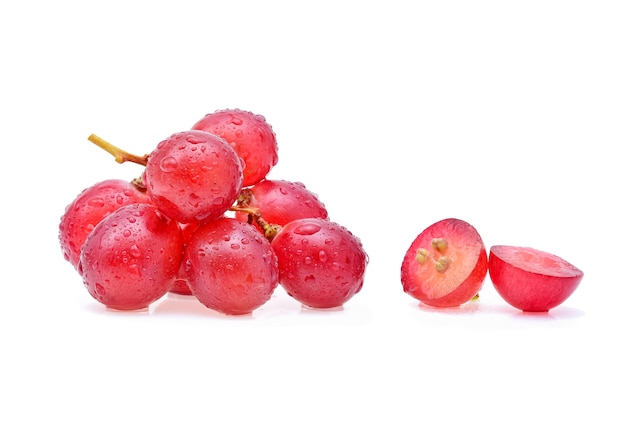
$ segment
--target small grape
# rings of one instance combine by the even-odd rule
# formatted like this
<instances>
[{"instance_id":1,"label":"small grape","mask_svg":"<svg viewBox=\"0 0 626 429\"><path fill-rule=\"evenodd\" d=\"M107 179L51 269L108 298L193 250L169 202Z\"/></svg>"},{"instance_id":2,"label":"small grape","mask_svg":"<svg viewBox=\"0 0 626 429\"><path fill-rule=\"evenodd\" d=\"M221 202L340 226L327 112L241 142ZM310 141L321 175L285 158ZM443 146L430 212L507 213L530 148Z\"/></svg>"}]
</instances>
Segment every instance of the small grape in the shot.
<instances>
[{"instance_id":1,"label":"small grape","mask_svg":"<svg viewBox=\"0 0 626 429\"><path fill-rule=\"evenodd\" d=\"M87 236L101 220L119 208L134 203L150 203L150 198L146 193L139 190L129 182L116 179L109 179L95 184L83 190L66 208L59 225L59 239L64 258L77 268L80 256L80 250Z\"/></svg>"},{"instance_id":2,"label":"small grape","mask_svg":"<svg viewBox=\"0 0 626 429\"><path fill-rule=\"evenodd\" d=\"M137 203L122 207L102 220L86 238L77 268L90 295L109 308L121 310L132 310L143 309L166 294L171 287L181 263L183 244L182 234L178 223L166 217L150 204Z\"/></svg>"},{"instance_id":3,"label":"small grape","mask_svg":"<svg viewBox=\"0 0 626 429\"><path fill-rule=\"evenodd\" d=\"M316 218L295 220L285 225L275 237L271 243L278 259L280 283L289 294L304 305L315 308L328 308L339 307L360 291L363 285L368 258L360 240L344 227L328 220Z\"/></svg>"},{"instance_id":4,"label":"small grape","mask_svg":"<svg viewBox=\"0 0 626 429\"><path fill-rule=\"evenodd\" d=\"M148 191L155 205L167 216L182 223L191 223L216 219L224 214L235 202L242 188L243 174L241 160L233 149L221 137L202 131L192 130L174 134L167 139L159 143L157 147L149 156L143 178Z\"/></svg>"},{"instance_id":5,"label":"small grape","mask_svg":"<svg viewBox=\"0 0 626 429\"><path fill-rule=\"evenodd\" d=\"M278 267L276 257L268 241L255 227L232 218L225 217L200 225L192 234L185 250L184 260L189 287L194 296L206 307L225 314L236 315L250 313L262 305L270 298L278 283Z\"/></svg>"},{"instance_id":6,"label":"small grape","mask_svg":"<svg viewBox=\"0 0 626 429\"><path fill-rule=\"evenodd\" d=\"M273 166L277 164L278 158L276 137L271 126L263 116L239 109L223 109L206 115L194 125L192 129L207 131L223 138L232 146L244 162L243 176L244 174L243 186L245 187L253 185L264 179Z\"/></svg>"},{"instance_id":7,"label":"small grape","mask_svg":"<svg viewBox=\"0 0 626 429\"><path fill-rule=\"evenodd\" d=\"M242 191L242 196L247 196L248 200L242 205L259 209L261 217L268 223L282 226L294 220L304 218L319 218L328 220L328 212L316 194L307 189L303 183L283 180L264 180L255 185ZM248 215L243 212L237 212L236 217L245 222Z\"/></svg>"}]
</instances>

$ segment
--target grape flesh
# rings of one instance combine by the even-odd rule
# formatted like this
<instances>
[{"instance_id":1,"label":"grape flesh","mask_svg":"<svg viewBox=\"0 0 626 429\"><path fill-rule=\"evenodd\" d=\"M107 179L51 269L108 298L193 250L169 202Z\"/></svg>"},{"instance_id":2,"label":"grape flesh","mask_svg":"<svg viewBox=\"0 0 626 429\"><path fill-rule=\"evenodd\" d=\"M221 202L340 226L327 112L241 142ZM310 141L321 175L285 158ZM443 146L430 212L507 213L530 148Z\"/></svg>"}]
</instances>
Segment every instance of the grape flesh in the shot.
<instances>
[{"instance_id":1,"label":"grape flesh","mask_svg":"<svg viewBox=\"0 0 626 429\"><path fill-rule=\"evenodd\" d=\"M328 308L339 307L360 291L363 285L368 258L360 240L344 227L328 220L316 218L308 218L293 221L284 226L271 243L278 259L280 283L289 295L307 306L315 308Z\"/></svg>"},{"instance_id":2,"label":"grape flesh","mask_svg":"<svg viewBox=\"0 0 626 429\"><path fill-rule=\"evenodd\" d=\"M206 131L217 135L225 139L234 149L243 161L245 166L243 172L244 177L243 186L247 187L255 184L264 179L269 172L278 161L278 151L276 137L271 126L262 115L255 114L251 112L238 109L223 109L206 115L194 125L192 129Z\"/></svg>"},{"instance_id":3,"label":"grape flesh","mask_svg":"<svg viewBox=\"0 0 626 429\"><path fill-rule=\"evenodd\" d=\"M191 223L216 219L224 214L234 203L242 188L243 172L241 161L235 151L221 137L202 131L192 130L174 134L167 139L159 143L157 147L149 156L144 175L145 185L155 205L167 216L182 223Z\"/></svg>"},{"instance_id":4,"label":"grape flesh","mask_svg":"<svg viewBox=\"0 0 626 429\"><path fill-rule=\"evenodd\" d=\"M232 218L225 217L200 225L192 234L185 250L184 262L190 290L197 299L208 308L225 314L238 315L250 313L262 305L270 298L278 283L278 268L276 256L268 241L255 227Z\"/></svg>"},{"instance_id":5,"label":"grape flesh","mask_svg":"<svg viewBox=\"0 0 626 429\"><path fill-rule=\"evenodd\" d=\"M150 198L146 193L139 190L129 182L123 180L109 179L95 184L83 190L66 208L59 225L59 239L64 258L77 268L80 257L80 250L87 236L101 220L121 207L135 203L150 203Z\"/></svg>"},{"instance_id":6,"label":"grape flesh","mask_svg":"<svg viewBox=\"0 0 626 429\"><path fill-rule=\"evenodd\" d=\"M245 205L259 209L262 217L266 222L282 226L296 219L309 218L319 218L328 220L328 212L324 205L319 199L317 195L306 188L302 183L283 180L263 180L257 184L242 191L242 196L247 194L248 198ZM243 212L237 212L236 217L244 222L247 218L247 214Z\"/></svg>"},{"instance_id":7,"label":"grape flesh","mask_svg":"<svg viewBox=\"0 0 626 429\"><path fill-rule=\"evenodd\" d=\"M122 207L101 221L88 236L84 243L78 267L79 272L88 291L92 297L109 308L121 310L136 310L145 308L166 294L171 287L180 266L183 248L183 238L178 223L161 214L154 205L138 203Z\"/></svg>"}]
</instances>

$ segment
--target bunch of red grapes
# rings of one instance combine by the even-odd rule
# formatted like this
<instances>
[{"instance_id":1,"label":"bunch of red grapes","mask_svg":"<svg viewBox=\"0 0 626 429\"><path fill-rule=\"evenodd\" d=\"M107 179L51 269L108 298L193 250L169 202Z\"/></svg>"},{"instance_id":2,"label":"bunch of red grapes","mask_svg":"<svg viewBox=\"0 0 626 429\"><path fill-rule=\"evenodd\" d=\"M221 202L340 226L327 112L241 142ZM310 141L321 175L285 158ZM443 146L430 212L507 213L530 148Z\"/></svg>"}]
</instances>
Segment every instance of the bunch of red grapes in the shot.
<instances>
[{"instance_id":1,"label":"bunch of red grapes","mask_svg":"<svg viewBox=\"0 0 626 429\"><path fill-rule=\"evenodd\" d=\"M330 221L327 210L317 195L298 182L268 179L267 175L278 161L276 135L263 116L239 109L226 109L207 114L187 131L179 132L160 142L150 154L142 156L132 155L92 134L89 139L115 156L119 163L130 161L145 166L141 176L131 181L111 179L96 183L82 192L67 207L59 224L59 238L64 257L77 269L89 294L108 308L120 310L144 309L169 293L195 296L204 306L221 313L233 315L250 313L268 301L279 284L290 296L310 308L332 308L341 306L362 289L368 258L359 239L343 226Z\"/></svg>"}]
</instances>

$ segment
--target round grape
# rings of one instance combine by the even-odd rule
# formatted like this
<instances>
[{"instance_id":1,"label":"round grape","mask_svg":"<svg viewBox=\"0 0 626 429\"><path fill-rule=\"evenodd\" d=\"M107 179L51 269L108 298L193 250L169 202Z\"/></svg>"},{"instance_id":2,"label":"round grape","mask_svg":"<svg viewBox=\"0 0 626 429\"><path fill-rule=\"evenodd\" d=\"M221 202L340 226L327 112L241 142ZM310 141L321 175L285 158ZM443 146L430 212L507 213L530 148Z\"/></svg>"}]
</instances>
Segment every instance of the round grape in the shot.
<instances>
[{"instance_id":1,"label":"round grape","mask_svg":"<svg viewBox=\"0 0 626 429\"><path fill-rule=\"evenodd\" d=\"M314 308L328 308L339 307L360 291L363 285L368 258L360 240L344 227L324 219L310 218L296 220L285 225L270 243L278 258L280 283L290 295L305 305Z\"/></svg>"},{"instance_id":2,"label":"round grape","mask_svg":"<svg viewBox=\"0 0 626 429\"><path fill-rule=\"evenodd\" d=\"M242 188L243 174L241 160L233 149L221 137L202 131L192 130L178 133L159 143L157 147L149 156L143 178L148 191L155 205L167 216L182 223L190 223L215 219L223 215L235 201Z\"/></svg>"},{"instance_id":3,"label":"round grape","mask_svg":"<svg viewBox=\"0 0 626 429\"><path fill-rule=\"evenodd\" d=\"M244 173L243 187L254 185L265 178L268 173L278 161L278 151L276 137L271 126L263 116L239 109L224 109L207 114L191 128L206 131L218 135L226 140L235 150L244 162Z\"/></svg>"},{"instance_id":4,"label":"round grape","mask_svg":"<svg viewBox=\"0 0 626 429\"><path fill-rule=\"evenodd\" d=\"M150 203L150 198L146 193L139 190L129 182L116 179L109 179L95 184L83 190L66 208L59 225L59 239L64 258L77 268L80 256L80 250L87 236L101 220L119 208L134 203Z\"/></svg>"},{"instance_id":5,"label":"round grape","mask_svg":"<svg viewBox=\"0 0 626 429\"><path fill-rule=\"evenodd\" d=\"M319 218L328 220L328 212L316 194L307 189L303 183L283 180L264 180L251 187L244 189L241 195L248 199L241 206L260 209L260 214L266 222L282 226L294 220L304 218ZM244 212L237 212L235 217L246 222L248 215Z\"/></svg>"},{"instance_id":6,"label":"round grape","mask_svg":"<svg viewBox=\"0 0 626 429\"><path fill-rule=\"evenodd\" d=\"M248 314L262 305L270 298L278 283L278 269L276 257L268 241L255 227L232 218L225 217L200 225L192 234L186 248L184 258L190 290L197 299L207 307L221 313L233 315Z\"/></svg>"},{"instance_id":7,"label":"round grape","mask_svg":"<svg viewBox=\"0 0 626 429\"><path fill-rule=\"evenodd\" d=\"M178 223L161 214L154 205L138 203L122 207L101 221L87 237L83 246L78 268L87 289L91 296L109 308L121 310L136 310L145 308L166 294L171 287L181 263L183 247L183 238Z\"/></svg>"}]
</instances>

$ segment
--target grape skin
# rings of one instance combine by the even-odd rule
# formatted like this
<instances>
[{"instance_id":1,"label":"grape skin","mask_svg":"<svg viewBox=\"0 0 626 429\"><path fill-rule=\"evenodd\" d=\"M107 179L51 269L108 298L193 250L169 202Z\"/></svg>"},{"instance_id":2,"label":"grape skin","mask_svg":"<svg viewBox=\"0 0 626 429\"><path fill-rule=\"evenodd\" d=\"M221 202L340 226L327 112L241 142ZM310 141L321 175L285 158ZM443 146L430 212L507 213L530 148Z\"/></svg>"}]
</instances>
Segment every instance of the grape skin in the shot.
<instances>
[{"instance_id":1,"label":"grape skin","mask_svg":"<svg viewBox=\"0 0 626 429\"><path fill-rule=\"evenodd\" d=\"M150 197L144 192L139 191L136 187L129 182L117 179L109 179L97 183L83 190L66 208L59 225L59 239L64 258L77 268L80 257L80 250L87 236L101 220L121 207L135 203L150 203Z\"/></svg>"},{"instance_id":2,"label":"grape skin","mask_svg":"<svg viewBox=\"0 0 626 429\"><path fill-rule=\"evenodd\" d=\"M270 298L278 283L278 265L276 256L269 242L255 227L235 219L226 217L200 225L192 234L185 250L184 258L187 278L191 292L206 307L225 314L238 315L250 313L262 305Z\"/></svg>"},{"instance_id":3,"label":"grape skin","mask_svg":"<svg viewBox=\"0 0 626 429\"><path fill-rule=\"evenodd\" d=\"M84 283L91 296L109 308L121 310L136 310L145 308L166 294L170 288L180 266L183 248L183 237L178 223L164 216L153 205L139 203L122 207L101 221L88 236L84 243L78 267Z\"/></svg>"},{"instance_id":4,"label":"grape skin","mask_svg":"<svg viewBox=\"0 0 626 429\"><path fill-rule=\"evenodd\" d=\"M167 139L159 143L156 149L149 156L144 175L145 185L155 205L167 216L182 223L191 223L216 219L224 214L234 203L242 188L243 172L241 161L235 151L221 137L202 131L187 131L174 134Z\"/></svg>"},{"instance_id":5,"label":"grape skin","mask_svg":"<svg viewBox=\"0 0 626 429\"><path fill-rule=\"evenodd\" d=\"M361 241L343 226L327 220L316 218L295 220L285 225L272 241L272 246L278 258L280 283L289 294L304 305L315 308L331 308L341 306L359 292L363 286L368 257L362 246Z\"/></svg>"},{"instance_id":6,"label":"grape skin","mask_svg":"<svg viewBox=\"0 0 626 429\"><path fill-rule=\"evenodd\" d=\"M244 168L243 172L244 178L243 183L244 187L252 186L265 178L269 172L278 162L278 151L276 137L272 128L263 116L239 109L222 109L206 115L191 127L192 129L206 131L218 135L226 140L234 149L244 162Z\"/></svg>"},{"instance_id":7,"label":"grape skin","mask_svg":"<svg viewBox=\"0 0 626 429\"><path fill-rule=\"evenodd\" d=\"M319 199L317 195L306 188L302 183L283 180L264 180L246 190L249 194L250 198L246 205L259 210L262 217L266 222L282 226L294 220L304 218L320 218L328 220L328 212L324 205ZM247 213L239 212L235 216L244 222L247 218Z\"/></svg>"}]
</instances>

